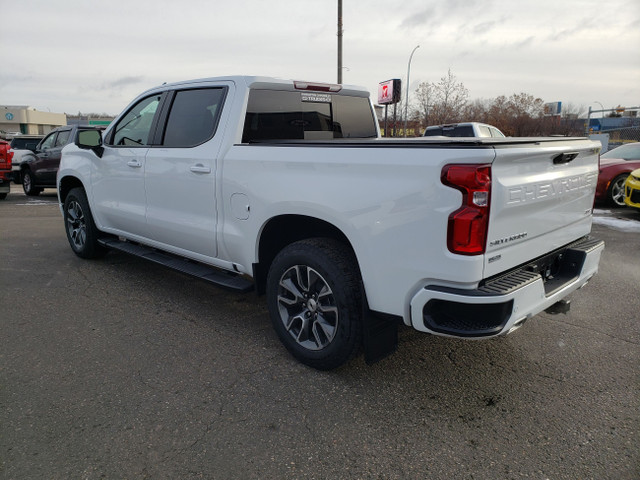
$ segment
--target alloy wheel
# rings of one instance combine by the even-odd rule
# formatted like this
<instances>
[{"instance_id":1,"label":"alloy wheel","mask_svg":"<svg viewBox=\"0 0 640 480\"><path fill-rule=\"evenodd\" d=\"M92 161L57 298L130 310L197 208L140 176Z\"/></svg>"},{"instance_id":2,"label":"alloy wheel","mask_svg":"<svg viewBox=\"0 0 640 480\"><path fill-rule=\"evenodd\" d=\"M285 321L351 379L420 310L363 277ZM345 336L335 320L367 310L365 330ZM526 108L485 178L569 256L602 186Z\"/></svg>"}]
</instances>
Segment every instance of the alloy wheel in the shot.
<instances>
[{"instance_id":1,"label":"alloy wheel","mask_svg":"<svg viewBox=\"0 0 640 480\"><path fill-rule=\"evenodd\" d=\"M335 298L331 289L327 282L319 272L306 265L295 265L284 272L279 283L277 301L280 318L288 332L299 345L309 350L321 350L331 343L337 331L339 316Z\"/></svg>"},{"instance_id":2,"label":"alloy wheel","mask_svg":"<svg viewBox=\"0 0 640 480\"><path fill-rule=\"evenodd\" d=\"M72 200L67 207L67 227L71 241L76 249L82 249L86 242L87 236L85 216L81 206L78 201Z\"/></svg>"}]
</instances>

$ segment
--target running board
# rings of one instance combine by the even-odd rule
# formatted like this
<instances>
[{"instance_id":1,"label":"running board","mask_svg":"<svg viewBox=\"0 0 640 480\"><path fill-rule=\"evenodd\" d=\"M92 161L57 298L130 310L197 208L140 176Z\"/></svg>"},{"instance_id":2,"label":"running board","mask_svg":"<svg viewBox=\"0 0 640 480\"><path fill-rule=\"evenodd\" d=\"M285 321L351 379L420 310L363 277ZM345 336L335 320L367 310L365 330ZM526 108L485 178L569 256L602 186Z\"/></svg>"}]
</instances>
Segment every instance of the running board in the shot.
<instances>
[{"instance_id":1,"label":"running board","mask_svg":"<svg viewBox=\"0 0 640 480\"><path fill-rule=\"evenodd\" d=\"M148 260L200 279L224 288L242 292L246 292L251 291L254 287L253 282L239 275L222 270L193 261L188 260L148 247L112 238L102 238L97 241L106 248L116 250Z\"/></svg>"}]
</instances>

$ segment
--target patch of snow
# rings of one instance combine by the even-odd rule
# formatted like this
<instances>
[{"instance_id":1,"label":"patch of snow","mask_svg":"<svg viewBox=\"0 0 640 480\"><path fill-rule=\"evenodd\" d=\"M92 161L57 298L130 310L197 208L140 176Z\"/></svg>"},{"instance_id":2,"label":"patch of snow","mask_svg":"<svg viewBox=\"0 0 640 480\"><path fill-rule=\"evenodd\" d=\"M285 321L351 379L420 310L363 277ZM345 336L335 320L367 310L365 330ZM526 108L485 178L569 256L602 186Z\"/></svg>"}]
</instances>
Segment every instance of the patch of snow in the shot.
<instances>
[{"instance_id":1,"label":"patch of snow","mask_svg":"<svg viewBox=\"0 0 640 480\"><path fill-rule=\"evenodd\" d=\"M640 222L632 220L618 218L593 216L593 223L601 225L618 230L625 232L640 233Z\"/></svg>"}]
</instances>

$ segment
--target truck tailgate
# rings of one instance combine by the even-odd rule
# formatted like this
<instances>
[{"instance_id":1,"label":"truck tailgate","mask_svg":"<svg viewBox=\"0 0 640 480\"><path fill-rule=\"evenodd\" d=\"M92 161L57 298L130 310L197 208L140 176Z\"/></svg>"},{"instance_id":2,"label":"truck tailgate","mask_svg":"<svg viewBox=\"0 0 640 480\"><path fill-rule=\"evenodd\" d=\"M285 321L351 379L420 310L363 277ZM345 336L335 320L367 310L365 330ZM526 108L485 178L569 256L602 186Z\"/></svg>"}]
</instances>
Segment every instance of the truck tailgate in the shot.
<instances>
[{"instance_id":1,"label":"truck tailgate","mask_svg":"<svg viewBox=\"0 0 640 480\"><path fill-rule=\"evenodd\" d=\"M599 143L584 139L545 140L536 143L496 146L496 156L492 166L492 193L484 272L485 279L526 262L565 245L589 233L591 229L591 215L598 172Z\"/></svg>"}]
</instances>

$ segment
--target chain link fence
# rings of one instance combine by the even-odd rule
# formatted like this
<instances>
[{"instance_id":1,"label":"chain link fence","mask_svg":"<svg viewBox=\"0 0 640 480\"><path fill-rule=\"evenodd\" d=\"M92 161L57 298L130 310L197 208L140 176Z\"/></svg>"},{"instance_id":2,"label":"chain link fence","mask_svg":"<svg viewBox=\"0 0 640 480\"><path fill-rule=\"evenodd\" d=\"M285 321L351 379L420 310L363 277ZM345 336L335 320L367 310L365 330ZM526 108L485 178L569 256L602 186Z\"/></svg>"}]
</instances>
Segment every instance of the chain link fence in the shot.
<instances>
[{"instance_id":1,"label":"chain link fence","mask_svg":"<svg viewBox=\"0 0 640 480\"><path fill-rule=\"evenodd\" d=\"M599 139L603 145L603 152L621 145L634 142L640 142L640 107L624 108L620 108L611 110L590 111L587 123L587 133L592 137Z\"/></svg>"}]
</instances>

